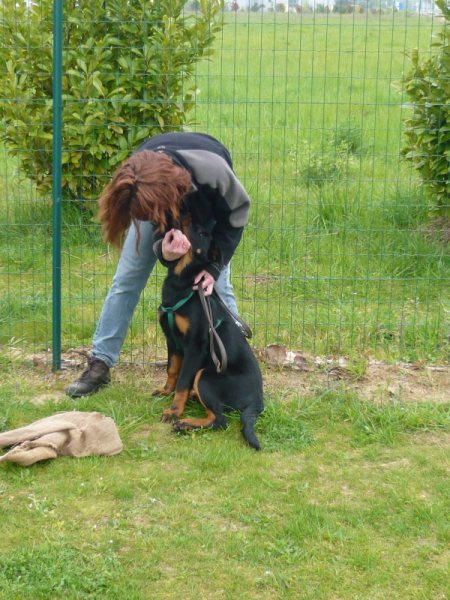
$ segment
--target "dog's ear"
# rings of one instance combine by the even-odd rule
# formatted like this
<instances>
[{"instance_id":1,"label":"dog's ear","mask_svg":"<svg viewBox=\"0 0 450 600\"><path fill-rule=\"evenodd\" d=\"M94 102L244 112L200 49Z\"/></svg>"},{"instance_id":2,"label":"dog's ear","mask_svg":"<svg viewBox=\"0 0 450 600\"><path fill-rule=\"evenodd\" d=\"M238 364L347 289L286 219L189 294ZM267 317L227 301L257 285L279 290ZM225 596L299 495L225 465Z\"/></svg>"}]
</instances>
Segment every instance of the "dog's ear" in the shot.
<instances>
[{"instance_id":1,"label":"dog's ear","mask_svg":"<svg viewBox=\"0 0 450 600\"><path fill-rule=\"evenodd\" d=\"M189 238L191 234L191 221L192 223L191 215L188 213L182 216L180 224L180 228L184 235L185 235Z\"/></svg>"}]
</instances>

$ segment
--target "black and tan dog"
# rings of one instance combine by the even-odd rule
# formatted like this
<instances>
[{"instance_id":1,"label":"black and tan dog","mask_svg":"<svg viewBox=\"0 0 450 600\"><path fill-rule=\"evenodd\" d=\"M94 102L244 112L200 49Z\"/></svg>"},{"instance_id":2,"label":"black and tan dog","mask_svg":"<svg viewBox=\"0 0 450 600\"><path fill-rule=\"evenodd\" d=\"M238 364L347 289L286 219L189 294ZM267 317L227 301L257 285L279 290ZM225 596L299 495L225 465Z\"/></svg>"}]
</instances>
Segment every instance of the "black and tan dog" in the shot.
<instances>
[{"instance_id":1,"label":"black and tan dog","mask_svg":"<svg viewBox=\"0 0 450 600\"><path fill-rule=\"evenodd\" d=\"M167 380L163 388L155 391L154 395L168 395L174 392L173 404L163 412L162 421L174 423L174 430L180 431L198 428L226 428L227 422L224 413L237 409L240 413L243 435L251 447L260 450L260 444L254 432L254 425L263 408L262 378L258 364L240 328L214 293L210 298L213 322L227 354L227 369L222 373L218 373L210 352L209 325L197 291L192 290L195 276L206 267L211 238L207 231L191 226L186 233L191 243L191 250L169 269L162 290L162 304L159 310L159 320L167 341L168 357ZM189 396L197 397L206 410L205 418L181 418Z\"/></svg>"}]
</instances>

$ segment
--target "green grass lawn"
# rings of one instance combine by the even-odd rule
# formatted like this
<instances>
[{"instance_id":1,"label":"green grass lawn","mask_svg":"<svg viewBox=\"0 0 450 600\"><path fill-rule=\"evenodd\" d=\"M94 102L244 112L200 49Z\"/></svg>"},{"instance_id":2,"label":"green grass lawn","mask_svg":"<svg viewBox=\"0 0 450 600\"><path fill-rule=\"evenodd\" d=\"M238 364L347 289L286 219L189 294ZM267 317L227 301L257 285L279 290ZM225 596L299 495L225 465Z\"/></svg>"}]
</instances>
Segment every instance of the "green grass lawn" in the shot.
<instances>
[{"instance_id":1,"label":"green grass lawn","mask_svg":"<svg viewBox=\"0 0 450 600\"><path fill-rule=\"evenodd\" d=\"M158 419L168 399L151 399L150 392L161 382L162 372L123 368L117 372L115 385L75 404L61 393L73 372L52 375L45 371L3 367L0 394L0 430L11 429L62 410L97 410L114 417L126 448L116 457L60 458L24 469L13 464L0 464L0 598L5 600L106 598L153 599L288 599L443 600L448 598L448 461L445 456L449 432L448 405L427 403L401 403L392 398L379 405L364 400L342 384L301 393L292 387L279 390L266 370L266 410L256 425L264 449L259 454L244 445L235 416L226 431L178 435ZM195 404L187 412L198 414Z\"/></svg>"}]
</instances>

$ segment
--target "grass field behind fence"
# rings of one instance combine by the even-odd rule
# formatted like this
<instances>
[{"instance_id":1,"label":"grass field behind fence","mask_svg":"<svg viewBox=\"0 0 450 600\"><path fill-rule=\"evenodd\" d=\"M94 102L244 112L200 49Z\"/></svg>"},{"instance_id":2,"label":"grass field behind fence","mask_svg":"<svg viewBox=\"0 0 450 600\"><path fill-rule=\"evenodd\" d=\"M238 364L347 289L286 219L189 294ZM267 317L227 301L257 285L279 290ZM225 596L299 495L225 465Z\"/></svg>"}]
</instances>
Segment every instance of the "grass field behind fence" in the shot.
<instances>
[{"instance_id":1,"label":"grass field behind fence","mask_svg":"<svg viewBox=\"0 0 450 600\"><path fill-rule=\"evenodd\" d=\"M318 354L370 354L388 358L442 360L446 355L449 270L447 249L442 240L442 222L430 220L430 204L414 173L399 158L403 117L409 112L397 82L409 67L405 52L419 46L425 54L429 52L430 33L439 23L398 13L391 15L305 15L249 14L227 15L223 31L216 41L216 55L198 67L196 77L199 90L192 128L214 134L230 147L238 174L253 199L250 223L233 261L232 276L241 312L254 328L254 346L275 342ZM3 291L0 301L0 343L31 352L44 349L51 344L51 210L49 200L37 197L32 185L18 174L16 163L0 153L0 281ZM98 225L81 225L65 205L63 240L63 349L89 344L118 256L100 241ZM127 360L147 360L164 355L163 342L155 323L163 268L150 280L135 317L122 357Z\"/></svg>"}]
</instances>

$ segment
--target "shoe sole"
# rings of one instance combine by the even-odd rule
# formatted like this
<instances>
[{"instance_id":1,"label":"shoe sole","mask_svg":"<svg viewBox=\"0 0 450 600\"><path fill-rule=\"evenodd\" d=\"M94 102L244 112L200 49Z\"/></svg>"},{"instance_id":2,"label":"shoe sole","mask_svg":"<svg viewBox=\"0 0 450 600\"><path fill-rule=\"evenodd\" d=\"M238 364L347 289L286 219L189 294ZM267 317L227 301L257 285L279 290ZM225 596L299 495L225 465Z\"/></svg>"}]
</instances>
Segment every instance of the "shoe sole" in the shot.
<instances>
[{"instance_id":1,"label":"shoe sole","mask_svg":"<svg viewBox=\"0 0 450 600\"><path fill-rule=\"evenodd\" d=\"M66 395L70 398L79 398L91 395L95 393L100 390L100 389L109 385L109 381L108 383L104 383L99 385L99 386L88 392L82 393L69 393L66 389Z\"/></svg>"}]
</instances>

